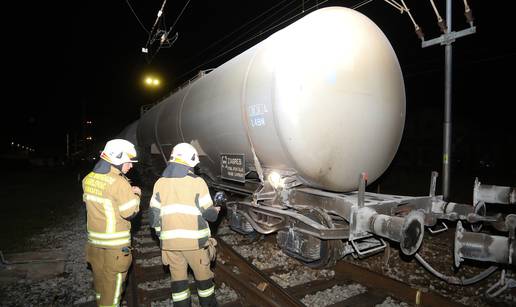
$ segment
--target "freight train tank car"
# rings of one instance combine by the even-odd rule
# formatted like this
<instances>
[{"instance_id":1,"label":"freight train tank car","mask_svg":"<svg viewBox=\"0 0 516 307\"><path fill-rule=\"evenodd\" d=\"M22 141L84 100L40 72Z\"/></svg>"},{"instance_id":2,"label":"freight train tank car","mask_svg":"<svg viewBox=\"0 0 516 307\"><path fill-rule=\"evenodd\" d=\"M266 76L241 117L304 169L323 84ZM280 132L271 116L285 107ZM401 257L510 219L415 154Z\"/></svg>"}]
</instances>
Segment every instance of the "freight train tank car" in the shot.
<instances>
[{"instance_id":1,"label":"freight train tank car","mask_svg":"<svg viewBox=\"0 0 516 307\"><path fill-rule=\"evenodd\" d=\"M315 11L278 32L208 73L201 74L156 105L125 130L125 137L137 143L142 157L157 153L166 161L174 144L187 141L198 150L201 161L198 171L215 191L225 191L234 196L227 203L228 215L232 228L242 233L277 233L278 244L287 253L314 267L330 265L337 259L350 253L363 257L381 250L386 246L384 238L398 243L404 253L413 255L421 244L425 225L430 226L451 213L463 218L472 211L472 206L458 205L444 206L439 196L409 197L364 193L366 179L375 180L384 172L394 158L402 136L405 118L405 94L403 78L395 52L384 34L369 18L353 10L340 7L330 7Z\"/></svg>"}]
</instances>

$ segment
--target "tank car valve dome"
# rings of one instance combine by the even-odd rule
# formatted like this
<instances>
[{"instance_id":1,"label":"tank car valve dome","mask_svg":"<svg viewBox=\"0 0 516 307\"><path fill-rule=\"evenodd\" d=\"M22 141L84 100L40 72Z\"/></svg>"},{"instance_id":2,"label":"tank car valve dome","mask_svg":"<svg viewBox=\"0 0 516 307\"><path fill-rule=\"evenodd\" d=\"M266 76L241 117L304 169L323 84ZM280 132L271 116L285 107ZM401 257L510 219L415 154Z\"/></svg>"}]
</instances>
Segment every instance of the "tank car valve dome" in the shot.
<instances>
[{"instance_id":1,"label":"tank car valve dome","mask_svg":"<svg viewBox=\"0 0 516 307\"><path fill-rule=\"evenodd\" d=\"M194 167L199 163L199 159L197 150L191 145L187 143L179 143L173 148L172 153L170 158L170 162L174 162L189 166Z\"/></svg>"},{"instance_id":2,"label":"tank car valve dome","mask_svg":"<svg viewBox=\"0 0 516 307\"><path fill-rule=\"evenodd\" d=\"M120 165L124 163L133 163L138 161L133 159L137 156L135 147L132 143L126 140L122 139L114 139L107 142L104 149L101 153L100 158L114 165Z\"/></svg>"}]
</instances>

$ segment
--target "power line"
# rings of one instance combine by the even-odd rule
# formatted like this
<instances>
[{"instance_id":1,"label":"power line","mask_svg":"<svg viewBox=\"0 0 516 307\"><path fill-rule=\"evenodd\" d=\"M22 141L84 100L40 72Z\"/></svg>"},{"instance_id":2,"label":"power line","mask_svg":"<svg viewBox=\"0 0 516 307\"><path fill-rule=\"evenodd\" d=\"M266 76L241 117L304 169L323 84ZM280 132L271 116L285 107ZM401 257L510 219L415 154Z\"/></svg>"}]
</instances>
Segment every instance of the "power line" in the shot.
<instances>
[{"instance_id":1,"label":"power line","mask_svg":"<svg viewBox=\"0 0 516 307\"><path fill-rule=\"evenodd\" d=\"M148 39L145 45L145 49L148 49L150 43L154 32L154 30L159 21L161 16L162 16L163 11L166 4L167 0L164 0L160 9L157 14L156 20L155 21L149 33Z\"/></svg>"},{"instance_id":2,"label":"power line","mask_svg":"<svg viewBox=\"0 0 516 307\"><path fill-rule=\"evenodd\" d=\"M351 7L350 8L354 10L355 10L373 1L374 0L365 0Z\"/></svg>"},{"instance_id":3,"label":"power line","mask_svg":"<svg viewBox=\"0 0 516 307\"><path fill-rule=\"evenodd\" d=\"M168 32L169 33L171 32L174 27L177 23L180 18L189 4L191 0L188 0L186 4L184 6L182 10L176 19L173 24L170 28Z\"/></svg>"},{"instance_id":4,"label":"power line","mask_svg":"<svg viewBox=\"0 0 516 307\"><path fill-rule=\"evenodd\" d=\"M259 22L246 31L242 33L226 45L232 46L230 45L233 45L243 37L244 37L248 34L253 31L268 20L279 14L281 12L295 2L292 2L276 10L274 13L270 14ZM289 15L297 10L297 7L296 7L277 19L271 22L270 22L269 26ZM261 30L257 30L258 33Z\"/></svg>"},{"instance_id":5,"label":"power line","mask_svg":"<svg viewBox=\"0 0 516 307\"><path fill-rule=\"evenodd\" d=\"M126 0L126 2L133 14L143 29L144 29L147 34L149 34L149 32L139 18L135 12L129 1L130 0Z\"/></svg>"},{"instance_id":6,"label":"power line","mask_svg":"<svg viewBox=\"0 0 516 307\"><path fill-rule=\"evenodd\" d=\"M212 43L207 47L195 55L190 58L197 58L208 50L215 46L221 42L237 32L243 28L269 12L274 9L281 5L285 2L288 1L290 2L292 0L284 0L268 9L259 15L246 22L231 32L220 39ZM283 8L280 8L279 11L283 10Z\"/></svg>"},{"instance_id":7,"label":"power line","mask_svg":"<svg viewBox=\"0 0 516 307\"><path fill-rule=\"evenodd\" d=\"M176 41L178 37L178 33L174 36L172 42L169 41L168 36L179 20L189 4L191 0L188 0L172 25L169 29L169 30L163 33L161 37L159 46L148 61L148 63L152 62L153 58L156 56L159 51L163 46L163 45L166 41L169 47Z\"/></svg>"},{"instance_id":8,"label":"power line","mask_svg":"<svg viewBox=\"0 0 516 307\"><path fill-rule=\"evenodd\" d=\"M232 51L253 40L258 37L263 35L273 30L299 16L311 11L313 9L329 1L330 0L325 0L312 6L306 10L302 11L299 13L286 19L279 23L264 30L258 33L244 41L230 49L229 49L210 59L201 64L198 65L193 68L185 73L184 73L177 79L180 79L194 71L207 64L227 54ZM288 15L294 11L294 9L288 13L283 16L283 17ZM302 6L297 6L295 10L299 9Z\"/></svg>"}]
</instances>

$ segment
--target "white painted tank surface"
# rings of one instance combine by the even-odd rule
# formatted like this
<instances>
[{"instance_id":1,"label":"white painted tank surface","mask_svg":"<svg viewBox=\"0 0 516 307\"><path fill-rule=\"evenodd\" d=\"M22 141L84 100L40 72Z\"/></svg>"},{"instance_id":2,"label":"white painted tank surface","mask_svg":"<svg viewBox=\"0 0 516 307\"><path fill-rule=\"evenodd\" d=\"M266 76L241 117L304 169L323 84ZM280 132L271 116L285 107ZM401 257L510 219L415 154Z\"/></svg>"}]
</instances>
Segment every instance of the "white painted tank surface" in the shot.
<instances>
[{"instance_id":1,"label":"white painted tank surface","mask_svg":"<svg viewBox=\"0 0 516 307\"><path fill-rule=\"evenodd\" d=\"M403 77L395 52L384 34L368 17L356 11L340 7L331 7L317 10L271 36L172 95L160 104L156 122L156 114L142 118L141 126L155 125L157 143L173 144L184 141L194 144L201 153L201 162L215 176L220 175L220 154L233 153L245 154L247 169L254 169L253 149L262 167L267 171L275 170L295 171L298 179L311 187L340 192L357 190L359 174L367 171L370 183L378 178L387 168L396 154L402 135L405 117L405 95Z\"/></svg>"}]
</instances>

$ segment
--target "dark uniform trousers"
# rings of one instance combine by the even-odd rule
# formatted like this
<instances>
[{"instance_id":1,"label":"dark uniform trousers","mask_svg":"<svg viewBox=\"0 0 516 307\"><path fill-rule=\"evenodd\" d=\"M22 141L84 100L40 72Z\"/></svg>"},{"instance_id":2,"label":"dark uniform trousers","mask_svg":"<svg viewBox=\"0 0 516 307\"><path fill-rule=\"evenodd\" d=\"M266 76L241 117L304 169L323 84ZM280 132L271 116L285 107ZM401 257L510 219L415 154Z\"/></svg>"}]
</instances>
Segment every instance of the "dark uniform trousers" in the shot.
<instances>
[{"instance_id":1,"label":"dark uniform trousers","mask_svg":"<svg viewBox=\"0 0 516 307\"><path fill-rule=\"evenodd\" d=\"M97 305L102 306L119 306L124 284L126 279L128 270L132 261L132 256L129 248L103 248L94 246L88 243L86 247L86 260L91 265L93 273Z\"/></svg>"},{"instance_id":2,"label":"dark uniform trousers","mask_svg":"<svg viewBox=\"0 0 516 307\"><path fill-rule=\"evenodd\" d=\"M197 290L200 306L218 306L215 297L213 279L214 275L210 268L210 261L207 249L197 249L199 250L177 251L162 250L162 254L163 264L169 265L172 281L172 295L174 306L178 307L191 305L189 285L187 271L189 265L195 276Z\"/></svg>"}]
</instances>

